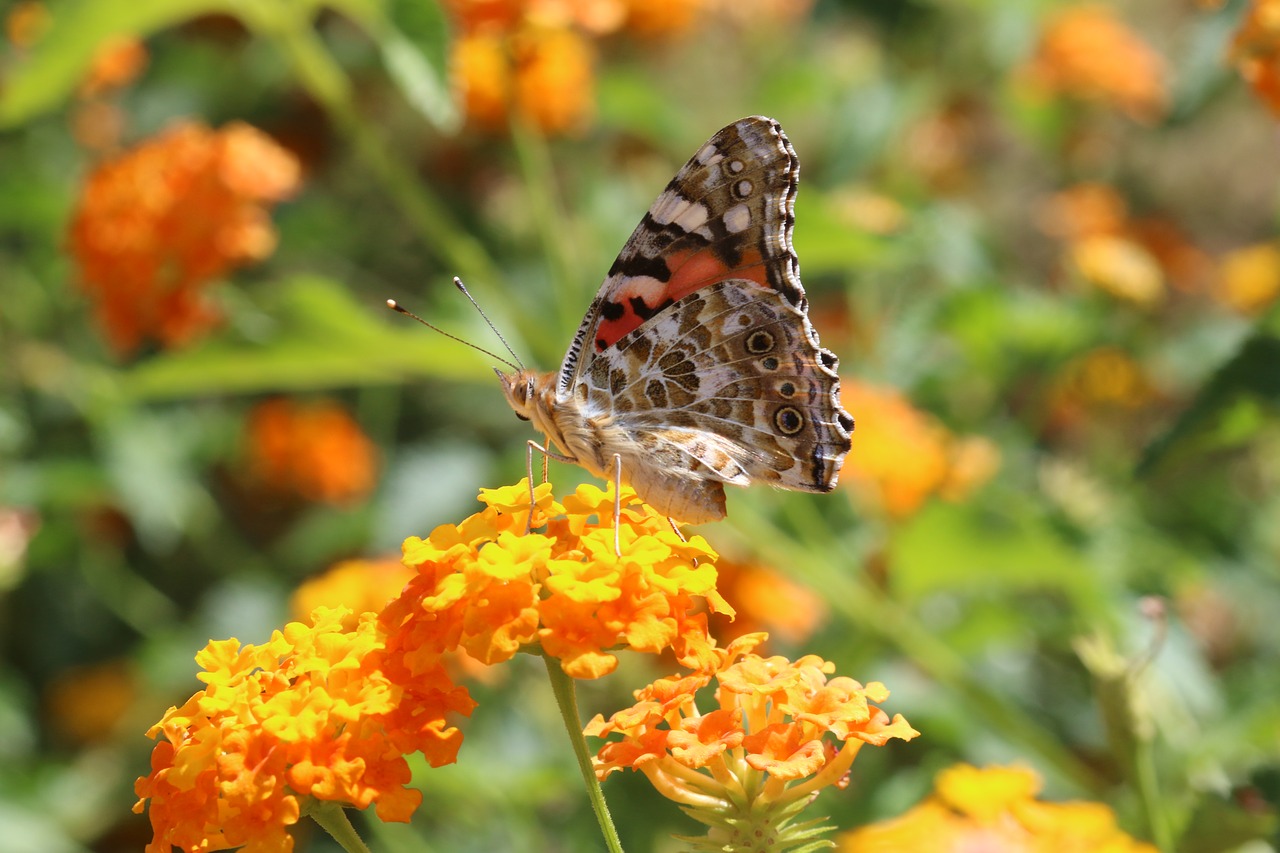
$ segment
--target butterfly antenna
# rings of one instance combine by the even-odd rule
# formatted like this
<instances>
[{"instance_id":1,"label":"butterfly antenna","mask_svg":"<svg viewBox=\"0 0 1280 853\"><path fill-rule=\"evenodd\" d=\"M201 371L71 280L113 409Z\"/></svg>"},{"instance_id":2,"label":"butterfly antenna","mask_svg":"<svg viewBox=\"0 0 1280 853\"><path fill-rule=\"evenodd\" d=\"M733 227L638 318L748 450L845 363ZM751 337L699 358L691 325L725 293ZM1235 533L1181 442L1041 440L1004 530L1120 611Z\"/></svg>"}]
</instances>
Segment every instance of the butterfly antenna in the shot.
<instances>
[{"instance_id":1,"label":"butterfly antenna","mask_svg":"<svg viewBox=\"0 0 1280 853\"><path fill-rule=\"evenodd\" d=\"M459 277L455 276L453 282L455 286L468 300L473 306L519 366L523 370L524 367L518 356L490 319L469 292L465 285Z\"/></svg>"},{"instance_id":2,"label":"butterfly antenna","mask_svg":"<svg viewBox=\"0 0 1280 853\"><path fill-rule=\"evenodd\" d=\"M451 339L493 358L514 369L524 369L523 365L513 363L505 358L446 331L425 320L402 306L393 299L386 299L388 308L413 319L425 326Z\"/></svg>"}]
</instances>

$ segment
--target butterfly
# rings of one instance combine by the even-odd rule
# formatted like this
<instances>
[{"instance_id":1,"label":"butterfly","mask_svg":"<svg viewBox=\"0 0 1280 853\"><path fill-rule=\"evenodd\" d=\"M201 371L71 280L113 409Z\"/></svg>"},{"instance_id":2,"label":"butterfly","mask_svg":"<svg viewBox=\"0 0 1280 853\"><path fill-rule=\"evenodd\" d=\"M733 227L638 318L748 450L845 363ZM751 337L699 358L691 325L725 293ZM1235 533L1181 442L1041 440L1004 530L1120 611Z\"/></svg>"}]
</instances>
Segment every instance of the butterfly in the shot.
<instances>
[{"instance_id":1,"label":"butterfly","mask_svg":"<svg viewBox=\"0 0 1280 853\"><path fill-rule=\"evenodd\" d=\"M604 479L620 476L651 507L673 519L696 524L726 517L724 483L742 486L755 482L810 492L831 492L850 446L854 420L840 405L837 356L822 347L808 316L808 306L791 240L799 166L797 156L777 120L754 115L730 124L713 135L669 182L626 242L581 322L557 373L523 369L499 374L505 396L518 417L531 422L559 452L531 443L552 458L573 463Z\"/></svg>"}]
</instances>

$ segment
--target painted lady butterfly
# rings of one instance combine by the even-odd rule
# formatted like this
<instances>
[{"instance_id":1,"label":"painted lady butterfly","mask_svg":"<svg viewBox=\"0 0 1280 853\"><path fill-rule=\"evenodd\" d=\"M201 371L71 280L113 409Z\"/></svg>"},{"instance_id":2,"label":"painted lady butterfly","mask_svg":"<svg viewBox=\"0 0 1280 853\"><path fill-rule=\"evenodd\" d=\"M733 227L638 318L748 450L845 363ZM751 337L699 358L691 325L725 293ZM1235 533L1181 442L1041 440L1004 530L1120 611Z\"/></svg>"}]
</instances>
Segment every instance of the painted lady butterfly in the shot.
<instances>
[{"instance_id":1,"label":"painted lady butterfly","mask_svg":"<svg viewBox=\"0 0 1280 853\"><path fill-rule=\"evenodd\" d=\"M758 481L789 489L826 493L834 489L855 422L840 404L836 355L822 348L807 315L807 304L791 239L799 168L797 156L777 121L759 116L745 118L718 131L672 179L629 238L582 321L557 374L523 370L499 375L508 401L519 417L531 421L561 452L538 447L552 458L578 464L600 478L614 479L615 463L639 497L664 515L693 524L725 517L724 482L742 486Z\"/></svg>"}]
</instances>

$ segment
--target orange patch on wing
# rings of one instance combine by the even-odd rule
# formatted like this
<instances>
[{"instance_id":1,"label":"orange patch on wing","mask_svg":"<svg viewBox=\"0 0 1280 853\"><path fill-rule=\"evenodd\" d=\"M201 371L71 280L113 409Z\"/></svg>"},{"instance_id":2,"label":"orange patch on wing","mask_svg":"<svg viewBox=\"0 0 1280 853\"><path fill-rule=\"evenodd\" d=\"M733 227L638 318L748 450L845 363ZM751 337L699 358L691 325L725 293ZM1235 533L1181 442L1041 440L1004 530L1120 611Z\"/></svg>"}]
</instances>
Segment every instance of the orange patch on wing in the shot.
<instances>
[{"instance_id":1,"label":"orange patch on wing","mask_svg":"<svg viewBox=\"0 0 1280 853\"><path fill-rule=\"evenodd\" d=\"M694 292L712 284L732 278L749 279L763 287L769 287L763 258L757 250L745 251L739 264L732 268L725 265L714 253L704 248L693 251L674 252L663 260L672 273L664 287L650 296L640 292L641 288L622 285L613 299L624 309L622 315L616 319L602 319L597 328L594 341L597 352L601 352L644 323L648 319L637 314L631 300L638 295L651 311L668 302L675 302Z\"/></svg>"}]
</instances>

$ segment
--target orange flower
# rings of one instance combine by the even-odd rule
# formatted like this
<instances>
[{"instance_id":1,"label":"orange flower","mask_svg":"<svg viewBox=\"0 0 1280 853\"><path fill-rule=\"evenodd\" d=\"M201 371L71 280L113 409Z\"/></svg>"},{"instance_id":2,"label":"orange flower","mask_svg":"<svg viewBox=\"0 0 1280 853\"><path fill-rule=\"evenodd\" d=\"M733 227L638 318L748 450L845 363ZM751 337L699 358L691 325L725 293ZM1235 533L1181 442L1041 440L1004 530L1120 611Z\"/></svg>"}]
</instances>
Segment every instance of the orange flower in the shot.
<instances>
[{"instance_id":1,"label":"orange flower","mask_svg":"<svg viewBox=\"0 0 1280 853\"><path fill-rule=\"evenodd\" d=\"M824 599L812 590L759 563L730 561L722 556L717 563L718 580L717 588L736 613L736 617L716 616L711 622L714 636L723 641L764 630L790 644L802 643L826 620L827 608Z\"/></svg>"},{"instance_id":2,"label":"orange flower","mask_svg":"<svg viewBox=\"0 0 1280 853\"><path fill-rule=\"evenodd\" d=\"M344 623L345 630L354 630L359 614L368 611L378 611L399 594L414 572L398 558L375 559L356 559L340 562L321 574L306 581L297 588L290 598L290 610L293 618L301 620L321 606L350 608L351 612Z\"/></svg>"},{"instance_id":3,"label":"orange flower","mask_svg":"<svg viewBox=\"0 0 1280 853\"><path fill-rule=\"evenodd\" d=\"M344 611L321 608L311 615L311 624L291 623L262 646L242 645L236 640L213 641L197 656L207 688L168 712L147 734L164 737L153 750L151 774L137 780L135 813L148 807L154 836L147 853L168 853L172 846L194 853L252 844L254 850L290 851L293 843L286 828L297 821L308 797L363 809L373 803L381 820L406 821L421 802L421 792L405 787L411 776L404 754L421 750L433 767L454 762L462 735L444 724L449 712L469 714L474 704L463 689L455 687L428 666L417 679L393 680L384 669L383 645L374 613L364 614L353 632L342 629Z\"/></svg>"},{"instance_id":4,"label":"orange flower","mask_svg":"<svg viewBox=\"0 0 1280 853\"><path fill-rule=\"evenodd\" d=\"M1249 10L1233 39L1229 56L1234 61L1241 76L1272 111L1280 116L1280 0L1253 0Z\"/></svg>"},{"instance_id":5,"label":"orange flower","mask_svg":"<svg viewBox=\"0 0 1280 853\"><path fill-rule=\"evenodd\" d=\"M980 769L961 763L937 774L934 795L898 818L859 828L839 836L837 848L842 853L924 853L962 853L979 849L991 853L1060 853L1064 851L1089 851L1093 853L1155 853L1156 847L1131 838L1118 828L1113 812L1105 805L1090 802L1048 803L1034 799L1042 783L1032 770L1017 767Z\"/></svg>"},{"instance_id":6,"label":"orange flower","mask_svg":"<svg viewBox=\"0 0 1280 853\"><path fill-rule=\"evenodd\" d=\"M88 73L82 82L79 91L81 97L94 97L128 85L141 73L148 61L147 49L140 40L132 37L111 38L99 46L95 53Z\"/></svg>"},{"instance_id":7,"label":"orange flower","mask_svg":"<svg viewBox=\"0 0 1280 853\"><path fill-rule=\"evenodd\" d=\"M247 469L259 483L275 493L335 504L347 504L364 498L373 488L377 464L377 450L360 427L340 405L326 400L305 405L283 398L274 398L259 404L250 415L247 426Z\"/></svg>"},{"instance_id":8,"label":"orange flower","mask_svg":"<svg viewBox=\"0 0 1280 853\"><path fill-rule=\"evenodd\" d=\"M962 499L988 479L998 467L998 450L986 440L959 440L933 418L913 407L898 391L846 380L842 384L841 401L857 420L853 451L845 462L843 482L847 482L863 497L893 517L901 518L916 512L930 495L939 494L953 500Z\"/></svg>"},{"instance_id":9,"label":"orange flower","mask_svg":"<svg viewBox=\"0 0 1280 853\"><path fill-rule=\"evenodd\" d=\"M493 131L505 129L513 112L545 134L562 134L582 128L588 120L593 107L594 89L593 54L587 39L572 29L529 25L509 33L484 29L458 39L453 46L452 65L455 85L468 117L478 127Z\"/></svg>"},{"instance_id":10,"label":"orange flower","mask_svg":"<svg viewBox=\"0 0 1280 853\"><path fill-rule=\"evenodd\" d=\"M706 840L718 849L748 849L737 845L761 832L770 842L753 844L749 849L784 849L816 828L812 820L793 827L789 824L823 787L844 787L849 769L863 744L882 745L892 738L910 740L918 735L899 714L892 719L871 702L883 702L890 694L878 681L864 685L845 677L830 677L835 665L811 655L792 662L782 657L763 658L749 652L764 636L752 635L733 642L713 669L662 679L636 692L637 705L615 713L607 722L598 714L585 728L586 736L622 738L605 743L594 762L600 780L625 767L643 772L660 794L678 803L711 829ZM695 693L715 680L715 708L705 712L698 708Z\"/></svg>"},{"instance_id":11,"label":"orange flower","mask_svg":"<svg viewBox=\"0 0 1280 853\"><path fill-rule=\"evenodd\" d=\"M80 269L83 287L97 303L98 317L112 345L121 353L131 353L144 339L154 338L169 346L189 341L217 322L217 312L202 299L202 286L234 267L267 257L274 249L275 237L264 204L284 198L296 189L299 174L297 161L258 130L236 122L217 132L194 123L182 123L121 157L101 164L88 179L70 225L70 249Z\"/></svg>"},{"instance_id":12,"label":"orange flower","mask_svg":"<svg viewBox=\"0 0 1280 853\"><path fill-rule=\"evenodd\" d=\"M691 31L708 0L625 0L626 11L625 30L641 38L652 39L669 38Z\"/></svg>"},{"instance_id":13,"label":"orange flower","mask_svg":"<svg viewBox=\"0 0 1280 853\"><path fill-rule=\"evenodd\" d=\"M1264 243L1229 252L1221 261L1217 293L1222 302L1240 313L1252 315L1259 314L1280 297L1280 247L1273 243Z\"/></svg>"},{"instance_id":14,"label":"orange flower","mask_svg":"<svg viewBox=\"0 0 1280 853\"><path fill-rule=\"evenodd\" d=\"M5 19L5 31L7 39L16 47L22 49L30 48L39 41L52 23L52 17L46 5L38 0L22 0L12 6Z\"/></svg>"},{"instance_id":15,"label":"orange flower","mask_svg":"<svg viewBox=\"0 0 1280 853\"><path fill-rule=\"evenodd\" d=\"M105 741L115 734L118 726L131 707L138 691L137 678L131 667L123 661L114 660L89 666L75 668L57 674L48 686L45 698L50 720L57 731L78 743L91 743Z\"/></svg>"},{"instance_id":16,"label":"orange flower","mask_svg":"<svg viewBox=\"0 0 1280 853\"><path fill-rule=\"evenodd\" d=\"M1069 256L1076 271L1085 281L1119 299L1130 302L1142 308L1151 308L1160 303L1166 294L1163 273L1155 258L1142 246L1135 241L1125 237L1093 236L1078 241L1071 246Z\"/></svg>"},{"instance_id":17,"label":"orange flower","mask_svg":"<svg viewBox=\"0 0 1280 853\"><path fill-rule=\"evenodd\" d=\"M707 633L705 614L695 613L696 598L703 598L715 613L730 610L716 592L715 555L700 536L684 542L661 516L637 501L632 491L624 489L619 531L621 558L614 553L613 494L585 484L561 504L554 501L548 483L538 487L534 521L546 530L527 530L530 515L528 480L518 485L480 492L486 509L456 525L438 526L427 539L411 538L404 543L404 561L419 572L381 615L389 635L388 647L408 661L430 658L459 647L486 664L508 660L523 646L537 643L544 653L560 659L564 671L574 678L596 678L613 671L618 662L613 650L618 646L654 654L670 647L685 666L705 663L714 653L714 644Z\"/></svg>"},{"instance_id":18,"label":"orange flower","mask_svg":"<svg viewBox=\"0 0 1280 853\"><path fill-rule=\"evenodd\" d=\"M1154 307L1165 298L1167 284L1185 292L1201 289L1209 277L1211 262L1207 254L1190 242L1181 228L1167 219L1156 217L1137 219L1131 216L1127 202L1115 188L1099 183L1081 183L1056 193L1043 202L1037 214L1038 224L1043 232L1067 243L1067 258L1073 270L1082 280L1115 297L1145 308Z\"/></svg>"},{"instance_id":19,"label":"orange flower","mask_svg":"<svg viewBox=\"0 0 1280 853\"><path fill-rule=\"evenodd\" d=\"M1168 101L1167 69L1163 59L1119 20L1111 9L1101 5L1085 4L1068 7L1051 18L1043 31L1035 53L1024 72L1031 85L1042 92L1113 105L1137 120L1150 121L1162 116Z\"/></svg>"}]
</instances>

